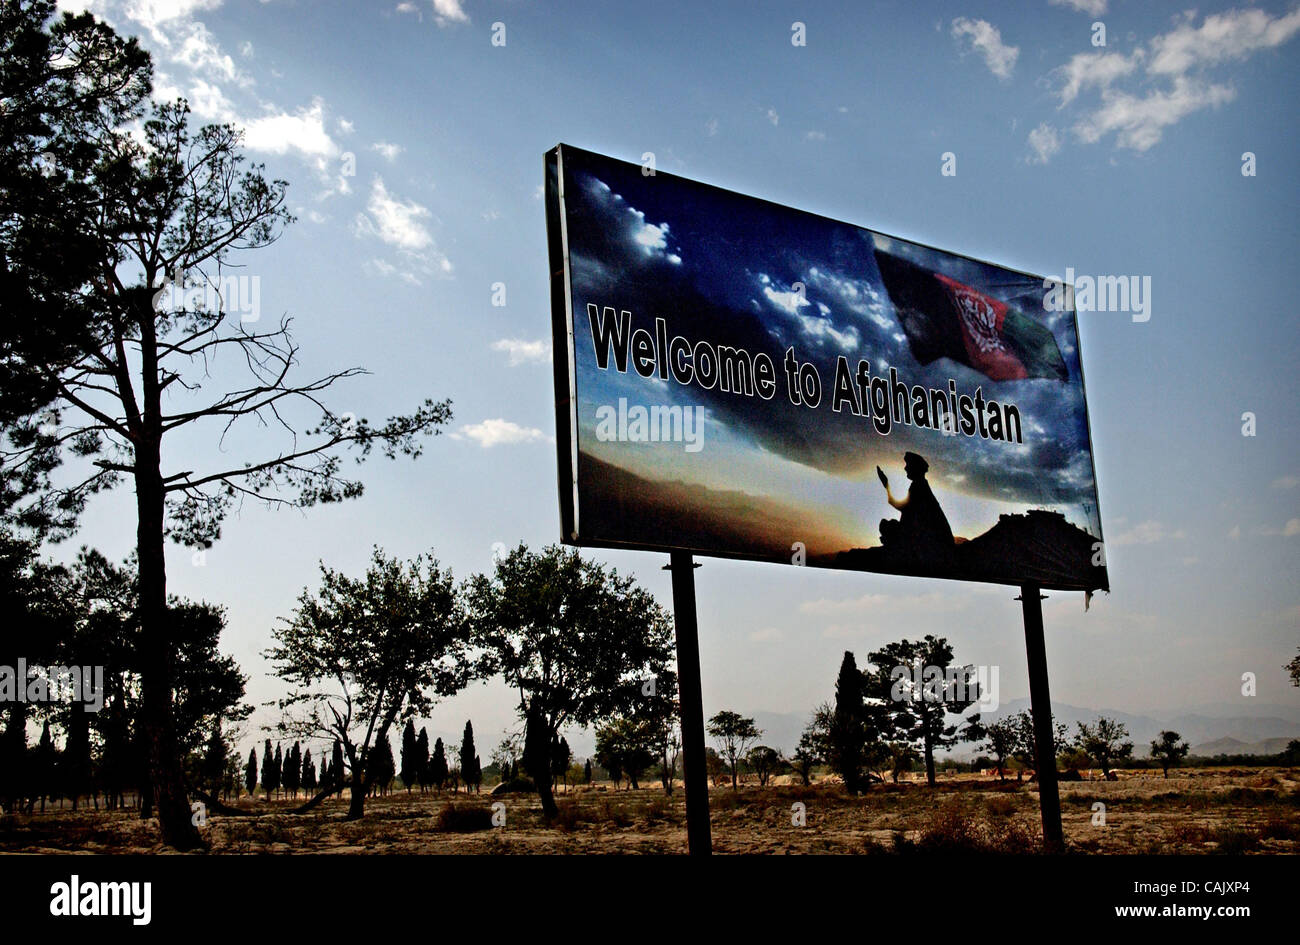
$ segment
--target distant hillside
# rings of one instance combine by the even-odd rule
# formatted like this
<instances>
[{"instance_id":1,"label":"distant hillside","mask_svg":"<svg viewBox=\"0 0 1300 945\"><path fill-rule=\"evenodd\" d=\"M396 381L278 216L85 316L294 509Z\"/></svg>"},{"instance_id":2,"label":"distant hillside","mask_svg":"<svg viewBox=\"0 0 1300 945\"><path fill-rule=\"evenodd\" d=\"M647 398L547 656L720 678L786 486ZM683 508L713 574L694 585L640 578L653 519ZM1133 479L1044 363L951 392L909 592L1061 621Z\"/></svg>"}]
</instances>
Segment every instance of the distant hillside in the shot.
<instances>
[{"instance_id":1,"label":"distant hillside","mask_svg":"<svg viewBox=\"0 0 1300 945\"><path fill-rule=\"evenodd\" d=\"M1071 736L1076 732L1078 722L1093 722L1101 714L1127 725L1138 758L1148 756L1150 744L1162 730L1171 729L1178 732L1197 755L1232 754L1272 754L1282 751L1290 739L1300 739L1300 707L1266 704L1257 706L1258 715L1233 714L1244 710L1228 703L1223 706L1197 706L1197 710L1155 715L1136 714L1108 708L1096 709L1056 703L1054 709L1055 718L1068 726ZM761 742L790 754L813 713L811 708L805 713L754 712L752 717L763 731ZM983 715L982 721L995 721L1029 708L1029 700L1022 698L1003 703L996 712ZM961 745L949 756L961 759L972 759L977 752L970 745Z\"/></svg>"},{"instance_id":2,"label":"distant hillside","mask_svg":"<svg viewBox=\"0 0 1300 945\"><path fill-rule=\"evenodd\" d=\"M1212 757L1218 755L1273 755L1282 753L1292 739L1283 737L1265 739L1261 741L1250 743L1230 737L1226 737L1209 742L1193 745L1191 751L1192 756Z\"/></svg>"}]
</instances>

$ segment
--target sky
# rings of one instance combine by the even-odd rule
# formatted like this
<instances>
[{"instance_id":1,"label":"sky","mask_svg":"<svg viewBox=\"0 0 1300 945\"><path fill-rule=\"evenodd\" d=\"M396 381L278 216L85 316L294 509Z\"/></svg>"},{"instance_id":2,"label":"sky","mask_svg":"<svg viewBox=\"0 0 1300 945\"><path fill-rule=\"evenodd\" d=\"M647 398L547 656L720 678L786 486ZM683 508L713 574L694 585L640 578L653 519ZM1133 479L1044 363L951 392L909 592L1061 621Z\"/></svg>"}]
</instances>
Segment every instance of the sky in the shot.
<instances>
[{"instance_id":1,"label":"sky","mask_svg":"<svg viewBox=\"0 0 1300 945\"><path fill-rule=\"evenodd\" d=\"M261 318L294 317L304 376L359 364L372 372L333 390L330 405L376 421L432 398L452 398L456 417L418 462L370 461L362 500L303 513L244 508L201 559L178 547L169 556L170 590L229 608L222 645L250 675L250 699L262 704L284 692L262 657L274 626L325 565L359 575L376 545L402 558L432 551L461 578L490 569L494 544L541 546L559 539L542 154L560 141L659 169L1030 273L1149 277L1147 313L1080 311L1080 337L1111 586L1085 613L1082 594L1054 593L1043 603L1053 698L1063 703L1136 712L1171 712L1208 704L1300 704L1283 668L1300 643L1300 511L1293 272L1300 226L1300 139L1294 134L1300 73L1300 8L1293 2L1169 4L1108 0L1042 0L1013 5L961 2L640 4L451 0L372 3L206 0L78 1L153 51L158 96L186 95L198 120L238 123L249 156L286 181L296 221L276 244L239 261L260 280ZM840 656L931 632L949 637L960 661L999 666L1003 702L1027 694L1020 610L1012 588L706 559L696 572L705 711L806 713L831 696ZM434 708L429 735L454 740L472 718L483 756L517 722L505 687L483 682ZM132 495L125 489L93 501L75 542L123 559L133 543ZM672 604L664 554L592 552ZM184 441L165 464L216 463L275 445L255 433L234 442ZM272 710L258 710L248 735L259 742ZM1256 674L1256 696L1242 696L1242 673ZM583 754L591 735L573 732L568 740Z\"/></svg>"}]
</instances>

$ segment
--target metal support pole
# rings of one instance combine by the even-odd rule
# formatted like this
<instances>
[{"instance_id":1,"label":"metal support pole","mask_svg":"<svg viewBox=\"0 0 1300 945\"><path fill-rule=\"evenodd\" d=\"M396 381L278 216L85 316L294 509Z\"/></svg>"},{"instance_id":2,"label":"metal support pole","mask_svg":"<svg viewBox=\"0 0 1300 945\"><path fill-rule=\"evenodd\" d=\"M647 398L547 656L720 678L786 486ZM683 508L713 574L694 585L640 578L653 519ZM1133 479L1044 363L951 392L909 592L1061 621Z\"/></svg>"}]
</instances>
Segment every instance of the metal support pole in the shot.
<instances>
[{"instance_id":1,"label":"metal support pole","mask_svg":"<svg viewBox=\"0 0 1300 945\"><path fill-rule=\"evenodd\" d=\"M1041 604L1042 597L1038 583L1029 582L1022 585L1019 599L1022 603L1031 704L1035 737L1037 777L1040 797L1040 807L1045 851L1049 853L1064 853L1064 842L1056 765L1056 759Z\"/></svg>"},{"instance_id":2,"label":"metal support pole","mask_svg":"<svg viewBox=\"0 0 1300 945\"><path fill-rule=\"evenodd\" d=\"M696 604L693 571L696 566L690 553L672 551L667 569L672 572L673 603L677 654L685 796L689 853L693 855L710 855L712 851L704 729Z\"/></svg>"}]
</instances>

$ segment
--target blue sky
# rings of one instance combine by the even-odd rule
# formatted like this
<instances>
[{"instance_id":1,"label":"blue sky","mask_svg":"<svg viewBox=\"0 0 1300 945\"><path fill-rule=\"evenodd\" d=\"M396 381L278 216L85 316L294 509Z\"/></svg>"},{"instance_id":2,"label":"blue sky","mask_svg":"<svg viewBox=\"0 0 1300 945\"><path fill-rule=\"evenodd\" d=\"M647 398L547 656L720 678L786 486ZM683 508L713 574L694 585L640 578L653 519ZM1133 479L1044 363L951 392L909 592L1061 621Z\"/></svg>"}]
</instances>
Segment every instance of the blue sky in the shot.
<instances>
[{"instance_id":1,"label":"blue sky","mask_svg":"<svg viewBox=\"0 0 1300 945\"><path fill-rule=\"evenodd\" d=\"M109 0L85 4L155 52L159 95L186 94L199 118L243 125L249 154L288 182L296 222L275 246L245 258L245 273L260 276L263 317L294 316L306 374L360 363L374 373L335 390L334 408L379 420L430 397L452 397L457 419L416 464L371 461L363 500L302 515L245 508L199 567L182 548L169 558L172 591L227 604L231 623L222 643L252 676L251 696L261 703L281 692L258 655L302 588L316 583L316 562L359 573L375 543L402 557L431 549L461 577L490 567L493 543L542 545L558 538L541 155L560 140L634 162L650 151L660 169L1029 272L1151 277L1150 320L1119 312L1080 313L1080 332L1112 589L1084 613L1081 594L1057 594L1044 603L1053 697L1074 704L1145 712L1241 701L1241 673L1258 674L1258 702L1300 704L1282 669L1300 641L1300 472L1296 444L1294 265L1300 229L1300 145L1294 132L1300 64L1300 10L1293 1L1199 7L1108 0L1041 0L1025 4L915 3L560 4L447 0L389 3ZM931 631L950 637L960 660L1000 666L1003 701L1026 694L1022 628L1013 589L708 560L697 572L705 710L804 712L831 696L840 654ZM484 755L514 721L507 691L484 683L436 708L429 733L453 738L472 717ZM132 497L123 490L92 505L80 539L120 558L130 550ZM597 553L672 603L661 554ZM173 462L217 457L215 443L188 442ZM1256 436L1242 436L1244 412L1255 414ZM1106 46L1093 46L1094 22L1105 23ZM793 45L793 23L805 24L806 45ZM1242 175L1244 152L1254 154L1255 176ZM504 283L506 305L493 306L494 283ZM255 436L226 448L266 448Z\"/></svg>"}]
</instances>

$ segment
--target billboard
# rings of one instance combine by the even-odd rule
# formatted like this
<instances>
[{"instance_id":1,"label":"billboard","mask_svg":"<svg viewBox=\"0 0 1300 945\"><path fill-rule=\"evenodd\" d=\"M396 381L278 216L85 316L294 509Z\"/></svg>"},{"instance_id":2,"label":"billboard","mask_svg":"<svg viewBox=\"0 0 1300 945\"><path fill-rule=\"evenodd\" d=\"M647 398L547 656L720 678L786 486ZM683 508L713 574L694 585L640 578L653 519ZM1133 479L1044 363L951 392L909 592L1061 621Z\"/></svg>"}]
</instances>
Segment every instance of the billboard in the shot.
<instances>
[{"instance_id":1,"label":"billboard","mask_svg":"<svg viewBox=\"0 0 1300 945\"><path fill-rule=\"evenodd\" d=\"M693 553L841 569L1082 590L1108 589L1075 312L1062 286L1037 277L560 144L545 156L562 540L570 544Z\"/></svg>"}]
</instances>

